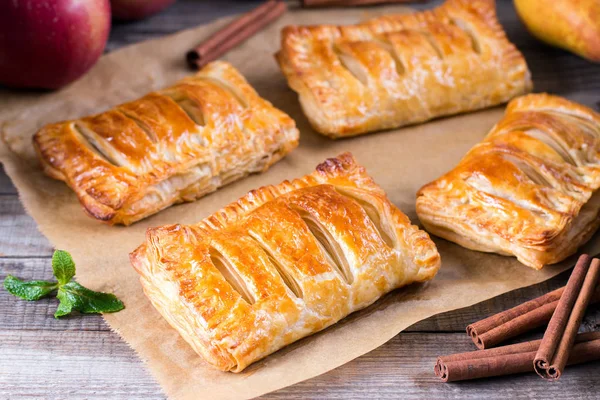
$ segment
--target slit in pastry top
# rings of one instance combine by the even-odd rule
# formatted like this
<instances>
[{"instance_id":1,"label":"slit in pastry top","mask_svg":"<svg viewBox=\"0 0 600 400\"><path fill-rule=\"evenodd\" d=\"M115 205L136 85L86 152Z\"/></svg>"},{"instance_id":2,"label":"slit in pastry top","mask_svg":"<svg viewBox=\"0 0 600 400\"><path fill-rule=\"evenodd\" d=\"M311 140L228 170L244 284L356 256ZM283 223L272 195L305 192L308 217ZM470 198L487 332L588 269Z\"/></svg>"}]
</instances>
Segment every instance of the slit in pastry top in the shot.
<instances>
[{"instance_id":1,"label":"slit in pastry top","mask_svg":"<svg viewBox=\"0 0 600 400\"><path fill-rule=\"evenodd\" d=\"M255 300L247 285L233 264L227 259L217 250L214 247L209 249L210 258L213 264L222 275L225 280L231 285L232 289L236 291L243 299L246 302L251 305L255 303Z\"/></svg>"},{"instance_id":2,"label":"slit in pastry top","mask_svg":"<svg viewBox=\"0 0 600 400\"><path fill-rule=\"evenodd\" d=\"M118 110L121 111L125 116L131 120L147 135L149 140L154 143L155 143L159 140L158 139L154 131L148 126L146 122L140 119L135 115L130 113L123 109Z\"/></svg>"},{"instance_id":3,"label":"slit in pastry top","mask_svg":"<svg viewBox=\"0 0 600 400\"><path fill-rule=\"evenodd\" d=\"M315 239L318 246L324 256L340 275L346 284L352 284L354 280L348 261L345 256L341 247L331 233L312 215L301 209L296 208L295 210L300 216Z\"/></svg>"},{"instance_id":4,"label":"slit in pastry top","mask_svg":"<svg viewBox=\"0 0 600 400\"><path fill-rule=\"evenodd\" d=\"M339 48L334 45L333 47L333 51L337 56L342 66L359 82L364 85L368 84L368 74L366 71L364 66L360 64L361 63L350 55L346 54Z\"/></svg>"},{"instance_id":5,"label":"slit in pastry top","mask_svg":"<svg viewBox=\"0 0 600 400\"><path fill-rule=\"evenodd\" d=\"M458 18L451 18L451 23L458 28L467 35L470 40L472 50L477 54L481 54L482 51L478 36L475 32L474 28L468 24L465 20Z\"/></svg>"},{"instance_id":6,"label":"slit in pastry top","mask_svg":"<svg viewBox=\"0 0 600 400\"><path fill-rule=\"evenodd\" d=\"M453 170L420 189L417 196L417 214L428 231L471 249L516 256L520 262L535 269L564 260L588 240L600 225L600 205L598 194L600 186L600 136L590 133L600 130L600 115L589 108L557 96L533 94L514 99L507 107L506 113L482 142L473 147Z\"/></svg>"},{"instance_id":7,"label":"slit in pastry top","mask_svg":"<svg viewBox=\"0 0 600 400\"><path fill-rule=\"evenodd\" d=\"M370 196L361 191L351 188L341 186L335 188L339 193L353 200L361 206L381 238L385 244L391 248L395 248L397 244L393 230L387 222L387 220L377 208L373 205L373 199L368 200Z\"/></svg>"},{"instance_id":8,"label":"slit in pastry top","mask_svg":"<svg viewBox=\"0 0 600 400\"><path fill-rule=\"evenodd\" d=\"M76 193L87 214L104 222L127 225L153 214L175 203L194 200L248 174L263 171L297 146L299 133L292 119L260 97L239 72L226 62L213 62L194 75L177 82L172 86L93 116L47 125L37 132L33 140L44 169L51 177L65 181Z\"/></svg>"},{"instance_id":9,"label":"slit in pastry top","mask_svg":"<svg viewBox=\"0 0 600 400\"><path fill-rule=\"evenodd\" d=\"M389 53L392 58L396 72L399 78L406 73L407 69L404 62L399 55L394 47L390 44L388 40L379 40L377 43L386 51Z\"/></svg>"},{"instance_id":10,"label":"slit in pastry top","mask_svg":"<svg viewBox=\"0 0 600 400\"><path fill-rule=\"evenodd\" d=\"M553 185L548 179L545 175L543 171L536 169L537 165L528 163L528 161L519 158L509 154L502 155L505 160L511 163L518 169L524 173L534 184L543 187L553 187Z\"/></svg>"},{"instance_id":11,"label":"slit in pastry top","mask_svg":"<svg viewBox=\"0 0 600 400\"><path fill-rule=\"evenodd\" d=\"M182 95L173 94L167 93L167 94L181 109L193 123L199 126L204 127L206 124L203 113L200 107L192 100Z\"/></svg>"},{"instance_id":12,"label":"slit in pastry top","mask_svg":"<svg viewBox=\"0 0 600 400\"><path fill-rule=\"evenodd\" d=\"M285 266L281 261L277 259L276 253L274 252L265 245L258 235L254 234L251 230L248 233L250 237L252 237L265 253L267 256L271 264L277 271L277 272L282 279L288 289L292 292L295 297L300 298L304 298L302 288L293 274L293 270L291 272L289 266Z\"/></svg>"},{"instance_id":13,"label":"slit in pastry top","mask_svg":"<svg viewBox=\"0 0 600 400\"><path fill-rule=\"evenodd\" d=\"M79 143L83 146L87 148L97 157L116 167L120 166L121 164L107 152L103 150L103 147L99 145L99 144L95 137L90 132L80 125L74 123L72 127L73 131L73 135Z\"/></svg>"},{"instance_id":14,"label":"slit in pastry top","mask_svg":"<svg viewBox=\"0 0 600 400\"><path fill-rule=\"evenodd\" d=\"M145 243L131 254L132 265L139 272L145 293L163 316L206 361L220 370L239 372L252 363L297 340L328 327L353 312L371 304L387 292L410 283L432 279L440 265L439 254L430 238L410 222L387 198L383 192L348 153L321 163L315 172L302 178L257 189L195 225L173 225L149 229ZM352 196L342 195L342 191L361 194L356 198L368 198L375 210L385 210L376 217L386 233L400 239L393 248L386 245L364 208Z\"/></svg>"},{"instance_id":15,"label":"slit in pastry top","mask_svg":"<svg viewBox=\"0 0 600 400\"><path fill-rule=\"evenodd\" d=\"M214 85L218 86L229 92L239 103L243 108L249 108L250 106L249 101L243 93L243 92L234 86L230 83L224 80L214 77L208 77L204 76L204 77L195 78L197 79L209 82Z\"/></svg>"},{"instance_id":16,"label":"slit in pastry top","mask_svg":"<svg viewBox=\"0 0 600 400\"><path fill-rule=\"evenodd\" d=\"M355 25L344 26L322 25L285 27L282 32L281 48L276 57L290 87L297 92L304 112L315 131L334 138L345 137L422 122L436 117L470 111L502 103L532 90L530 74L523 56L507 38L496 17L494 0L447 0L440 6L426 11L378 17Z\"/></svg>"}]
</instances>

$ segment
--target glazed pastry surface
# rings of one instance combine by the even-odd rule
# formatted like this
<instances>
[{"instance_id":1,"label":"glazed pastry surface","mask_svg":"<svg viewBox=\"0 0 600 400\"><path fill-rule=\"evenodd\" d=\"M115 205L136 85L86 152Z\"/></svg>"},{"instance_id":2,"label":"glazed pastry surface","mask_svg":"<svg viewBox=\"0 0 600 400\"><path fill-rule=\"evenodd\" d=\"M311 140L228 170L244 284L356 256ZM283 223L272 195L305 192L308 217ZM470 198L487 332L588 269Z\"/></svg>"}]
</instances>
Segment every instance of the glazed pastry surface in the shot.
<instances>
[{"instance_id":1,"label":"glazed pastry surface","mask_svg":"<svg viewBox=\"0 0 600 400\"><path fill-rule=\"evenodd\" d=\"M411 224L407 217L388 200L385 194L356 162L349 153L320 163L315 172L302 178L255 190L195 225L169 225L148 230L145 243L130 255L132 264L141 276L141 282L147 296L158 311L207 362L220 370L239 372L252 363L289 344L323 329L348 315L369 305L391 290L411 283L432 279L440 265L440 257L428 234Z\"/></svg>"},{"instance_id":2,"label":"glazed pastry surface","mask_svg":"<svg viewBox=\"0 0 600 400\"><path fill-rule=\"evenodd\" d=\"M196 74L180 81L166 89L151 93L135 101L120 105L101 114L47 125L34 136L34 144L46 173L52 177L66 182L76 193L86 212L94 218L113 224L130 224L176 203L194 200L250 173L263 171L297 146L299 133L292 119L260 97L233 66L224 62L214 62Z\"/></svg>"},{"instance_id":3,"label":"glazed pastry surface","mask_svg":"<svg viewBox=\"0 0 600 400\"><path fill-rule=\"evenodd\" d=\"M600 186L600 115L588 108L560 97L543 94L533 94L520 97L509 103L504 118L496 125L482 142L473 147L452 171L421 188L417 196L417 213L422 223L429 232L459 244L470 249L516 256L521 263L539 270L545 265L559 262L575 252L600 226L600 196L597 191Z\"/></svg>"},{"instance_id":4,"label":"glazed pastry surface","mask_svg":"<svg viewBox=\"0 0 600 400\"><path fill-rule=\"evenodd\" d=\"M443 5L431 10L409 14L387 15L352 26L319 25L315 26L289 26L283 29L281 50L276 56L291 88L297 92L304 111L316 131L334 138L349 136L421 122L441 116L470 111L502 103L530 91L532 86L529 72L523 56L508 40L496 17L494 0L447 0Z\"/></svg>"}]
</instances>

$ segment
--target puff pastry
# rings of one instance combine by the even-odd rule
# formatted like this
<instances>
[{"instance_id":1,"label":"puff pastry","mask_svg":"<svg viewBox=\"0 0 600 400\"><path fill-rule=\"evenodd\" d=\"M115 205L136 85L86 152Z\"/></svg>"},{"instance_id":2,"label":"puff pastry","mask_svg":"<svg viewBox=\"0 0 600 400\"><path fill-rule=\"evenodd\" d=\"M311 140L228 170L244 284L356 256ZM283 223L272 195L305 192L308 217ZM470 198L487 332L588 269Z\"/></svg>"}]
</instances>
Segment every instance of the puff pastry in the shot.
<instances>
[{"instance_id":1,"label":"puff pastry","mask_svg":"<svg viewBox=\"0 0 600 400\"><path fill-rule=\"evenodd\" d=\"M222 62L215 62L207 66L197 74L186 78L166 89L149 94L135 101L120 105L99 115L47 125L35 135L33 141L46 173L52 177L66 182L76 193L86 212L94 218L113 224L130 224L176 203L194 200L250 173L263 171L297 146L299 133L293 120L260 97L232 65Z\"/></svg>"},{"instance_id":2,"label":"puff pastry","mask_svg":"<svg viewBox=\"0 0 600 400\"><path fill-rule=\"evenodd\" d=\"M250 364L291 343L331 325L353 312L371 304L384 294L403 285L433 278L440 266L440 257L428 234L411 224L407 217L391 204L383 192L348 153L321 163L315 172L300 179L258 189L195 225L171 225L148 230L146 242L131 254L132 265L139 272L145 293L159 312L206 361L220 370L239 372Z\"/></svg>"},{"instance_id":3,"label":"puff pastry","mask_svg":"<svg viewBox=\"0 0 600 400\"><path fill-rule=\"evenodd\" d=\"M491 131L484 140L469 151L456 168L435 181L424 186L417 194L417 212L421 221L429 232L457 243L470 249L516 256L521 263L536 269L563 260L589 239L600 225L600 147L600 115L588 108L559 97L543 94L535 94L517 98L509 103L504 117Z\"/></svg>"},{"instance_id":4,"label":"puff pastry","mask_svg":"<svg viewBox=\"0 0 600 400\"><path fill-rule=\"evenodd\" d=\"M409 14L387 15L352 26L289 26L283 29L281 50L276 56L291 88L298 93L302 107L310 122L318 132L334 138L349 136L421 122L437 117L469 111L498 104L531 90L532 84L526 62L514 45L509 42L496 18L494 0L447 0L443 5L431 10Z\"/></svg>"}]
</instances>

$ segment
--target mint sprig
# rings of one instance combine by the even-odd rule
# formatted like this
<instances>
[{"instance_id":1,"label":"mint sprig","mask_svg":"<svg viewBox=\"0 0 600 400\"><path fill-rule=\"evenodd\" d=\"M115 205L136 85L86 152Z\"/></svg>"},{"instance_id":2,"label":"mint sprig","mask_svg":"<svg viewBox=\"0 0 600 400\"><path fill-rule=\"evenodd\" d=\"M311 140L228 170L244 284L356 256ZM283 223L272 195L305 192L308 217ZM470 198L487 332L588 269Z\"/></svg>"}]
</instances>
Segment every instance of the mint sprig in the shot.
<instances>
[{"instance_id":1,"label":"mint sprig","mask_svg":"<svg viewBox=\"0 0 600 400\"><path fill-rule=\"evenodd\" d=\"M69 314L74 309L83 313L100 313L121 311L124 308L123 303L112 294L92 291L86 288L74 281L70 281L58 289L57 297L60 301L59 307L54 315L58 317Z\"/></svg>"},{"instance_id":2,"label":"mint sprig","mask_svg":"<svg viewBox=\"0 0 600 400\"><path fill-rule=\"evenodd\" d=\"M60 303L54 315L56 318L68 315L74 310L84 313L106 313L119 311L124 308L124 304L113 294L93 291L72 280L75 275L75 264L70 254L62 250L56 250L53 255L52 260L53 273L59 282L38 280L28 281L23 281L11 275L7 276L4 281L4 288L13 295L29 301L39 300L57 290L57 297Z\"/></svg>"},{"instance_id":3,"label":"mint sprig","mask_svg":"<svg viewBox=\"0 0 600 400\"><path fill-rule=\"evenodd\" d=\"M52 259L52 263L53 273L56 278L61 285L67 284L75 275L75 265L73 260L70 254L63 250L56 250L53 255Z\"/></svg>"},{"instance_id":4,"label":"mint sprig","mask_svg":"<svg viewBox=\"0 0 600 400\"><path fill-rule=\"evenodd\" d=\"M4 286L6 290L10 292L10 293L23 299L31 301L38 300L48 295L58 288L58 283L54 282L39 280L27 281L23 281L9 274L4 281Z\"/></svg>"}]
</instances>

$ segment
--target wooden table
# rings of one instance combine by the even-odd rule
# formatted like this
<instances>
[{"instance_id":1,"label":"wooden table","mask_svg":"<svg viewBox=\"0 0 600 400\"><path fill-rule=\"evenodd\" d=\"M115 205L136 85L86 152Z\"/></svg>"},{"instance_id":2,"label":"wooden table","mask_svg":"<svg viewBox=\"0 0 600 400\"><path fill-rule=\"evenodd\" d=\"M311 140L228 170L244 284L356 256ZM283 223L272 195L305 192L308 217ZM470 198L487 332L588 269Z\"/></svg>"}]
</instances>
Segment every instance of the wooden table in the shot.
<instances>
[{"instance_id":1,"label":"wooden table","mask_svg":"<svg viewBox=\"0 0 600 400\"><path fill-rule=\"evenodd\" d=\"M559 383L550 384L532 374L453 384L440 384L433 375L434 359L439 355L472 350L473 346L464 333L465 326L485 316L498 312L563 285L567 277L563 275L537 286L516 291L468 308L436 316L414 325L381 347L329 373L270 394L265 398L361 399L474 398L532 398L599 399L600 363L570 367ZM161 389L132 350L97 315L79 316L56 320L52 317L57 303L53 298L31 303L17 299L0 289L0 399L43 398L48 399L87 398L163 399ZM510 38L524 53L532 71L536 90L557 93L595 107L600 99L600 67L564 52L546 47L530 37L519 22L509 1L500 1L498 5L500 18ZM35 222L26 214L10 181L0 169L0 280L10 273L25 279L48 279L52 276L50 267L51 245L37 230ZM207 22L219 16L246 11L258 2L224 0L214 1L181 0L163 13L147 20L128 24L114 24L108 48L108 52L124 45L170 33ZM600 308L592 307L585 319L583 330L600 330ZM416 5L421 9L429 5Z\"/></svg>"}]
</instances>

